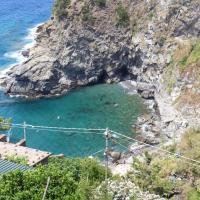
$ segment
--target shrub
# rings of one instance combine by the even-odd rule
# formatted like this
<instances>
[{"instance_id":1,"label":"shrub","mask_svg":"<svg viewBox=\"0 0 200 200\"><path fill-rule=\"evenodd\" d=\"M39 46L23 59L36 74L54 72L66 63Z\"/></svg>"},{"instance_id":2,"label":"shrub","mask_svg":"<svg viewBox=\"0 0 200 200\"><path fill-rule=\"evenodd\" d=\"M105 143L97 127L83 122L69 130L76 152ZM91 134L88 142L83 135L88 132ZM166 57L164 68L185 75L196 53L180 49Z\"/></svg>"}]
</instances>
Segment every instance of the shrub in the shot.
<instances>
[{"instance_id":1,"label":"shrub","mask_svg":"<svg viewBox=\"0 0 200 200\"><path fill-rule=\"evenodd\" d=\"M70 4L70 0L56 0L53 8L53 12L54 16L55 16L60 20L65 19L63 18L67 17L67 8Z\"/></svg>"},{"instance_id":2,"label":"shrub","mask_svg":"<svg viewBox=\"0 0 200 200\"><path fill-rule=\"evenodd\" d=\"M158 42L160 46L163 46L166 40L166 38L162 36L159 40L159 42Z\"/></svg>"},{"instance_id":3,"label":"shrub","mask_svg":"<svg viewBox=\"0 0 200 200\"><path fill-rule=\"evenodd\" d=\"M90 9L89 5L84 5L82 9L82 20L86 22L93 22L94 21L94 17L93 17L91 12Z\"/></svg>"},{"instance_id":4,"label":"shrub","mask_svg":"<svg viewBox=\"0 0 200 200\"><path fill-rule=\"evenodd\" d=\"M76 200L78 199L83 200L87 200L94 199L92 195L94 190L105 178L105 172L104 167L100 166L96 160L88 159L64 159L54 158L49 160L49 164L36 167L34 170L22 172L20 171L16 171L3 175L0 179L0 200L10 199L11 196L12 199L27 200L27 199L31 200L42 199L43 194L45 186L46 186L47 178L50 177L50 182L49 187L47 191L46 199L57 199ZM109 177L112 175L109 171Z\"/></svg>"},{"instance_id":5,"label":"shrub","mask_svg":"<svg viewBox=\"0 0 200 200\"><path fill-rule=\"evenodd\" d=\"M134 159L133 166L137 173L129 174L129 175L136 184L141 188L168 198L170 196L178 192L180 196L180 199L200 199L200 173L198 164L184 159L182 158L169 156L168 154L164 155L158 153L151 157L151 162L142 162L137 159ZM172 147L174 152L178 153L183 156L200 161L200 129L189 129L182 138L180 144ZM150 157L145 152L146 158Z\"/></svg>"},{"instance_id":6,"label":"shrub","mask_svg":"<svg viewBox=\"0 0 200 200\"><path fill-rule=\"evenodd\" d=\"M117 18L117 25L123 27L127 27L129 24L129 15L125 7L124 8L121 4L116 8Z\"/></svg>"},{"instance_id":7,"label":"shrub","mask_svg":"<svg viewBox=\"0 0 200 200\"><path fill-rule=\"evenodd\" d=\"M148 15L149 19L152 20L155 15L154 11L151 11Z\"/></svg>"},{"instance_id":8,"label":"shrub","mask_svg":"<svg viewBox=\"0 0 200 200\"><path fill-rule=\"evenodd\" d=\"M106 5L106 0L95 0L96 5L100 7L105 7Z\"/></svg>"},{"instance_id":9,"label":"shrub","mask_svg":"<svg viewBox=\"0 0 200 200\"><path fill-rule=\"evenodd\" d=\"M156 194L167 197L170 192L173 191L176 186L177 185L170 180L171 179L166 178L165 174L166 172L165 171L167 166L164 165L167 163L158 162L154 163L156 162L151 163L150 165L139 161L140 160L135 159L133 165L133 167L139 172L132 175L131 174L133 182L137 184L141 189L156 193Z\"/></svg>"},{"instance_id":10,"label":"shrub","mask_svg":"<svg viewBox=\"0 0 200 200\"><path fill-rule=\"evenodd\" d=\"M19 164L26 165L28 164L28 160L24 157L11 156L7 156L6 159L6 160L14 162Z\"/></svg>"},{"instance_id":11,"label":"shrub","mask_svg":"<svg viewBox=\"0 0 200 200\"><path fill-rule=\"evenodd\" d=\"M0 117L0 130L3 131L9 130L12 122L12 120L13 119L9 118Z\"/></svg>"}]
</instances>

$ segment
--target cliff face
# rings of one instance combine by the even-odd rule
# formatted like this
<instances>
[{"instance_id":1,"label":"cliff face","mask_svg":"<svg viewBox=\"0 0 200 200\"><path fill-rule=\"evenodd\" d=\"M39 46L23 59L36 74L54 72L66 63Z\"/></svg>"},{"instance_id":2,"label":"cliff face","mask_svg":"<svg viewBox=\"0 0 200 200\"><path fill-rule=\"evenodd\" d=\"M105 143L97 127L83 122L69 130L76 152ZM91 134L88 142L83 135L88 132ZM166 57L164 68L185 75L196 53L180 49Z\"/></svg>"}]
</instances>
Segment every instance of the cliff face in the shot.
<instances>
[{"instance_id":1,"label":"cliff face","mask_svg":"<svg viewBox=\"0 0 200 200\"><path fill-rule=\"evenodd\" d=\"M148 84L139 87L137 91L142 92L147 99L153 95L144 91L154 90L160 82L160 78L163 72L172 61L173 53L185 40L196 40L200 35L200 5L199 0L128 0L117 1L113 0L106 1L90 0L79 1L73 0L59 12L46 23L38 28L37 33L36 44L30 51L28 59L20 65L15 66L8 71L6 76L1 80L1 84L5 89L6 93L16 95L23 95L33 98L45 96L49 96L60 95L76 87L104 82L109 83L130 79L139 82L143 82Z\"/></svg>"}]
</instances>

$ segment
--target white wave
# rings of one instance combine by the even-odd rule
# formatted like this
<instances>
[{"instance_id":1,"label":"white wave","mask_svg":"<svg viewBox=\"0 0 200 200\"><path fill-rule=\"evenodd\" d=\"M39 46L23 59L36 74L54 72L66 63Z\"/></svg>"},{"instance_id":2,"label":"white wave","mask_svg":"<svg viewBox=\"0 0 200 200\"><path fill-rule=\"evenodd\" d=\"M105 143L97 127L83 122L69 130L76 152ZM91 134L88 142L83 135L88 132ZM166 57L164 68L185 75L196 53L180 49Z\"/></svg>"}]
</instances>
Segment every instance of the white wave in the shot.
<instances>
[{"instance_id":1,"label":"white wave","mask_svg":"<svg viewBox=\"0 0 200 200\"><path fill-rule=\"evenodd\" d=\"M35 45L35 39L37 35L37 30L38 26L42 25L44 23L40 23L31 28L29 28L27 32L28 32L27 36L23 39L25 43L25 44L20 50L8 52L4 54L5 57L16 60L16 63L8 66L8 68L11 68L13 65L20 64L26 60L27 58L22 55L22 51L27 50L31 48Z\"/></svg>"},{"instance_id":2,"label":"white wave","mask_svg":"<svg viewBox=\"0 0 200 200\"><path fill-rule=\"evenodd\" d=\"M16 64L21 63L24 61L25 61L26 58L22 55L21 51L15 51L11 52L8 52L3 55L7 58L14 59L16 60Z\"/></svg>"},{"instance_id":3,"label":"white wave","mask_svg":"<svg viewBox=\"0 0 200 200\"><path fill-rule=\"evenodd\" d=\"M28 49L34 46L35 42L35 39L37 35L37 28L44 23L40 23L38 24L33 27L28 29L28 34L24 39L30 42L26 44L23 48L24 49Z\"/></svg>"}]
</instances>

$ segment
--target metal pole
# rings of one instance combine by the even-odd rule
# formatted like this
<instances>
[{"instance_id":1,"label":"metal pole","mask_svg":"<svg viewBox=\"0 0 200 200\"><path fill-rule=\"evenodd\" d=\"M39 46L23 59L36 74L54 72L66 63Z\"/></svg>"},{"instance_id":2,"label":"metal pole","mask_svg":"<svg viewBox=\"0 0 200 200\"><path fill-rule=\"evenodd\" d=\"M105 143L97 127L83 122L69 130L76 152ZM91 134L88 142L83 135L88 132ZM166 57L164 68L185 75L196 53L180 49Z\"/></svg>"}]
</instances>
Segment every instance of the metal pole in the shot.
<instances>
[{"instance_id":1,"label":"metal pole","mask_svg":"<svg viewBox=\"0 0 200 200\"><path fill-rule=\"evenodd\" d=\"M105 194L107 198L107 193L108 179L108 154L107 156L108 148L108 141L109 137L108 139L109 135L109 130L110 129L106 128L105 135L105 182L106 186L105 184L106 188L106 193Z\"/></svg>"},{"instance_id":2,"label":"metal pole","mask_svg":"<svg viewBox=\"0 0 200 200\"><path fill-rule=\"evenodd\" d=\"M24 139L26 142L26 122L24 122Z\"/></svg>"},{"instance_id":3,"label":"metal pole","mask_svg":"<svg viewBox=\"0 0 200 200\"><path fill-rule=\"evenodd\" d=\"M11 129L8 131L7 138L6 139L9 144L10 141Z\"/></svg>"},{"instance_id":4,"label":"metal pole","mask_svg":"<svg viewBox=\"0 0 200 200\"><path fill-rule=\"evenodd\" d=\"M48 177L46 186L43 196L42 200L45 200L46 195L49 185L50 181L50 177Z\"/></svg>"}]
</instances>

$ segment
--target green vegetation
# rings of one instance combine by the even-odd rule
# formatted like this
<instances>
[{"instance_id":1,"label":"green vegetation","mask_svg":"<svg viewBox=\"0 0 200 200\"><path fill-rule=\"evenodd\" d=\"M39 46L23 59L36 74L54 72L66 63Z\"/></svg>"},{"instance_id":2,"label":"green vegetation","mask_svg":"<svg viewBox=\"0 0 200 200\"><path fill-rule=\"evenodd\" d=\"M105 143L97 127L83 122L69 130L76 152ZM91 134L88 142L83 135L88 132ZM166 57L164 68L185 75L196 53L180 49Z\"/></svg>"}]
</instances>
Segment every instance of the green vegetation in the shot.
<instances>
[{"instance_id":1,"label":"green vegetation","mask_svg":"<svg viewBox=\"0 0 200 200\"><path fill-rule=\"evenodd\" d=\"M106 0L95 0L96 5L100 7L105 7L106 5Z\"/></svg>"},{"instance_id":2,"label":"green vegetation","mask_svg":"<svg viewBox=\"0 0 200 200\"><path fill-rule=\"evenodd\" d=\"M91 23L94 22L94 18L95 19L92 14L90 10L90 8L88 4L87 4L83 6L82 11L82 19L83 21Z\"/></svg>"},{"instance_id":3,"label":"green vegetation","mask_svg":"<svg viewBox=\"0 0 200 200\"><path fill-rule=\"evenodd\" d=\"M183 71L189 67L189 66L194 65L200 65L200 40L198 40L193 43L195 44L192 44L190 43L183 46L180 46L175 53L175 60L174 58L175 63L173 64L177 64L181 70L182 71Z\"/></svg>"},{"instance_id":4,"label":"green vegetation","mask_svg":"<svg viewBox=\"0 0 200 200\"><path fill-rule=\"evenodd\" d=\"M168 155L162 155L158 154L151 157L145 152L147 158L145 162L137 159L134 160L133 166L138 173L128 174L136 184L143 189L160 195L169 199L173 199L173 194L178 194L181 199L187 199L196 200L200 199L200 171L198 165L192 165L191 161L186 162L178 157L172 157ZM178 152L183 155L192 159L200 160L200 129L191 129L186 132L179 145L173 145L172 151Z\"/></svg>"},{"instance_id":5,"label":"green vegetation","mask_svg":"<svg viewBox=\"0 0 200 200\"><path fill-rule=\"evenodd\" d=\"M13 156L8 156L7 155L6 160L14 162L20 164L25 165L29 164L28 163L27 159L23 157Z\"/></svg>"},{"instance_id":6,"label":"green vegetation","mask_svg":"<svg viewBox=\"0 0 200 200\"><path fill-rule=\"evenodd\" d=\"M176 81L175 78L174 80L172 76L168 83L167 88L168 89L166 89L168 94L171 94L174 86L175 86Z\"/></svg>"},{"instance_id":7,"label":"green vegetation","mask_svg":"<svg viewBox=\"0 0 200 200\"><path fill-rule=\"evenodd\" d=\"M35 200L42 199L43 194L45 186L46 186L47 178L50 177L50 182L49 187L47 193L46 199L57 200L63 199L64 200L93 200L94 191L97 186L105 179L105 171L103 167L99 165L97 161L92 159L66 159L52 158L48 165L39 166L35 169L30 171L20 172L22 171L17 171L6 174L0 177L0 200L28 200ZM109 171L109 176L111 175Z\"/></svg>"},{"instance_id":8,"label":"green vegetation","mask_svg":"<svg viewBox=\"0 0 200 200\"><path fill-rule=\"evenodd\" d=\"M200 64L200 41L199 39L193 47L192 52L191 52L189 57L188 58L187 62L189 63L187 64L196 63Z\"/></svg>"},{"instance_id":9,"label":"green vegetation","mask_svg":"<svg viewBox=\"0 0 200 200\"><path fill-rule=\"evenodd\" d=\"M148 17L151 21L155 15L155 12L154 11L150 11L148 15Z\"/></svg>"},{"instance_id":10,"label":"green vegetation","mask_svg":"<svg viewBox=\"0 0 200 200\"><path fill-rule=\"evenodd\" d=\"M70 0L56 0L53 8L53 12L54 16L58 18L60 20L65 19L63 18L67 17L68 14L67 9L70 4Z\"/></svg>"},{"instance_id":11,"label":"green vegetation","mask_svg":"<svg viewBox=\"0 0 200 200\"><path fill-rule=\"evenodd\" d=\"M129 15L126 8L122 6L124 5L120 4L116 9L117 19L117 26L123 27L127 27L129 24Z\"/></svg>"},{"instance_id":12,"label":"green vegetation","mask_svg":"<svg viewBox=\"0 0 200 200\"><path fill-rule=\"evenodd\" d=\"M163 46L166 40L166 38L162 36L161 36L159 40L160 47L161 46Z\"/></svg>"},{"instance_id":13,"label":"green vegetation","mask_svg":"<svg viewBox=\"0 0 200 200\"><path fill-rule=\"evenodd\" d=\"M167 67L165 71L164 82L165 80L166 90L168 94L171 94L176 85L179 89L181 85L176 83L183 83L181 87L182 92L180 96L176 99L174 103L179 107L182 105L198 105L200 102L200 96L198 92L197 92L200 85L200 40L198 39L196 40L187 40L181 41L179 45L175 51L173 52L172 59L170 63ZM187 84L191 84L192 88L192 91L191 89L186 87Z\"/></svg>"},{"instance_id":14,"label":"green vegetation","mask_svg":"<svg viewBox=\"0 0 200 200\"><path fill-rule=\"evenodd\" d=\"M9 130L12 122L12 120L13 119L9 118L0 117L0 130L4 131Z\"/></svg>"}]
</instances>

